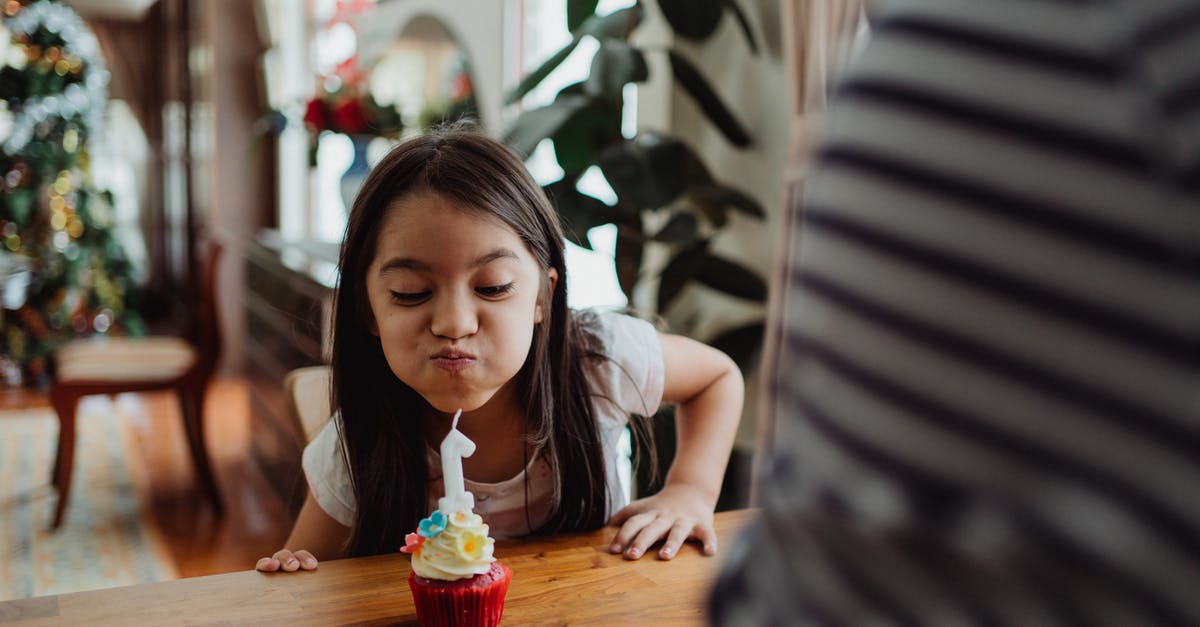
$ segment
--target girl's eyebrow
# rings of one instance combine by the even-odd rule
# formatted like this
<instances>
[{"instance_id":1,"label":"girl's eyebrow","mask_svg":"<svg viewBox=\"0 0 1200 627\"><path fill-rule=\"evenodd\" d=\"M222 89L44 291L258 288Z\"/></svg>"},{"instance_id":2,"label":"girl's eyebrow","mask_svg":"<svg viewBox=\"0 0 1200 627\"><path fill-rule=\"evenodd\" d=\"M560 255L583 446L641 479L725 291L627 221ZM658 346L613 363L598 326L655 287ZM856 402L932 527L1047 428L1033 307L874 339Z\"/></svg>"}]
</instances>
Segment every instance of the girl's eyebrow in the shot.
<instances>
[{"instance_id":1,"label":"girl's eyebrow","mask_svg":"<svg viewBox=\"0 0 1200 627\"><path fill-rule=\"evenodd\" d=\"M410 257L394 257L384 262L380 267L379 274L385 274L393 270L404 269L423 271L428 271L430 267L429 263ZM470 268L481 267L498 259L506 258L519 259L515 252L505 247L498 247L476 258L469 264Z\"/></svg>"},{"instance_id":2,"label":"girl's eyebrow","mask_svg":"<svg viewBox=\"0 0 1200 627\"><path fill-rule=\"evenodd\" d=\"M474 268L483 266L495 260L503 258L509 258L517 260L518 256L510 249L502 247L498 247L487 253L478 257L471 263L470 267Z\"/></svg>"}]
</instances>

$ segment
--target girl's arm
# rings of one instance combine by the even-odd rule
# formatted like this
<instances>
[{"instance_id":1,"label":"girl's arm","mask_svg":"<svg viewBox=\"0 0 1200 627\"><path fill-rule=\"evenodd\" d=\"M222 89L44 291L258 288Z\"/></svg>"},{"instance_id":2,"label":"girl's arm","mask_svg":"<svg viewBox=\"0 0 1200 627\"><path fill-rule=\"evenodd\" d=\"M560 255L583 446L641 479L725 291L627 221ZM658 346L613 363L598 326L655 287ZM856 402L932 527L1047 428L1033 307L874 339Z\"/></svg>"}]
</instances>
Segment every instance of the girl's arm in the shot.
<instances>
[{"instance_id":1,"label":"girl's arm","mask_svg":"<svg viewBox=\"0 0 1200 627\"><path fill-rule=\"evenodd\" d=\"M654 495L635 501L616 513L608 523L621 526L610 549L614 553L623 552L630 559L640 558L651 545L665 537L666 541L658 554L661 559L671 559L686 539L700 540L705 554L712 555L716 553L716 537L713 527L713 514L742 410L744 386L740 371L730 358L717 349L681 336L662 334L661 338L665 373L663 401L676 404L677 452L661 491Z\"/></svg>"},{"instance_id":2,"label":"girl's arm","mask_svg":"<svg viewBox=\"0 0 1200 627\"><path fill-rule=\"evenodd\" d=\"M312 570L317 568L318 558L324 560L342 557L342 549L350 534L350 528L341 524L326 513L309 493L283 549L278 551L270 557L263 557L256 563L256 570L271 572L282 570L290 572L299 569Z\"/></svg>"}]
</instances>

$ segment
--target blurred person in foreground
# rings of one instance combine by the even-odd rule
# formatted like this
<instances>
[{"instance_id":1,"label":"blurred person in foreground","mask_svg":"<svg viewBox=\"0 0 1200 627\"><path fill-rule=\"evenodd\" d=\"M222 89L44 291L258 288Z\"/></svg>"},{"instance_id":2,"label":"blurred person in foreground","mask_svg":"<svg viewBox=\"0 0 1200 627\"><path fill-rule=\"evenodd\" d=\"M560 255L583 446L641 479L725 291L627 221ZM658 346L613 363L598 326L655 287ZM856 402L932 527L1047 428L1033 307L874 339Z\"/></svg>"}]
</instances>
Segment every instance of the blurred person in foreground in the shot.
<instances>
[{"instance_id":1,"label":"blurred person in foreground","mask_svg":"<svg viewBox=\"0 0 1200 627\"><path fill-rule=\"evenodd\" d=\"M840 80L794 226L780 312L782 347L773 365L775 445L761 479L762 515L732 549L712 596L711 617L718 624L1200 625L1200 2L1193 0L963 0L881 0L872 5L870 41Z\"/></svg>"}]
</instances>

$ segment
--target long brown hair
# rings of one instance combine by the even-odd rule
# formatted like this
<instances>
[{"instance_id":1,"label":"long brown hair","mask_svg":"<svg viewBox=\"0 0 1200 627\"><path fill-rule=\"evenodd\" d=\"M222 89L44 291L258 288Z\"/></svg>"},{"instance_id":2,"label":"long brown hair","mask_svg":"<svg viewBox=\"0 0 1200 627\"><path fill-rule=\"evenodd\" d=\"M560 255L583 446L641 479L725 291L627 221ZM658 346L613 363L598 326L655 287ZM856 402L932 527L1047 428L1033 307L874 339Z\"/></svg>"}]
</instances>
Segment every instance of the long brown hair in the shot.
<instances>
[{"instance_id":1,"label":"long brown hair","mask_svg":"<svg viewBox=\"0 0 1200 627\"><path fill-rule=\"evenodd\" d=\"M564 241L556 215L543 192L517 157L502 145L476 132L455 128L412 139L394 148L369 174L352 207L340 256L340 282L335 298L332 368L334 405L339 409L338 426L357 504L353 529L347 547L347 555L365 555L398 550L405 532L412 530L426 513L428 476L424 427L419 417L425 401L392 373L384 357L379 338L369 332L371 313L364 278L375 255L378 229L389 206L399 198L427 190L438 193L464 209L492 215L510 227L523 240L544 273L554 267L559 277L549 297L549 316L536 326L529 354L517 376L529 442L544 455L556 474L554 508L539 532L594 529L604 524L607 502L604 461L584 368L585 355L581 330L567 307Z\"/></svg>"}]
</instances>

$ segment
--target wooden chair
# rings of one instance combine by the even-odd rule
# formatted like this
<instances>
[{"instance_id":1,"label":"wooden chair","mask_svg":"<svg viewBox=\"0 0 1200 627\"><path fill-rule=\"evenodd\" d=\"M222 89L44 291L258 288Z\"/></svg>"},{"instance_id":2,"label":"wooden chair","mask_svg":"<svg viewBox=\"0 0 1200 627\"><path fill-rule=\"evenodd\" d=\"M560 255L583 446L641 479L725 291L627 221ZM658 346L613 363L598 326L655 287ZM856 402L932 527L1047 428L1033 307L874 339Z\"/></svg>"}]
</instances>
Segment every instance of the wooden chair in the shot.
<instances>
[{"instance_id":1,"label":"wooden chair","mask_svg":"<svg viewBox=\"0 0 1200 627\"><path fill-rule=\"evenodd\" d=\"M310 442L324 426L332 414L331 399L331 368L327 365L313 366L298 368L289 372L284 379L284 390L289 410L303 439L303 443Z\"/></svg>"},{"instance_id":2,"label":"wooden chair","mask_svg":"<svg viewBox=\"0 0 1200 627\"><path fill-rule=\"evenodd\" d=\"M221 337L216 298L216 274L223 247L219 242L210 240L200 275L194 340L170 336L88 338L67 342L54 354L54 377L50 392L50 400L59 418L60 432L52 480L58 494L52 529L61 525L70 493L72 470L76 445L76 410L80 397L98 394L115 395L119 393L173 390L178 395L184 429L197 478L218 514L223 508L204 443L204 397L220 356Z\"/></svg>"}]
</instances>

